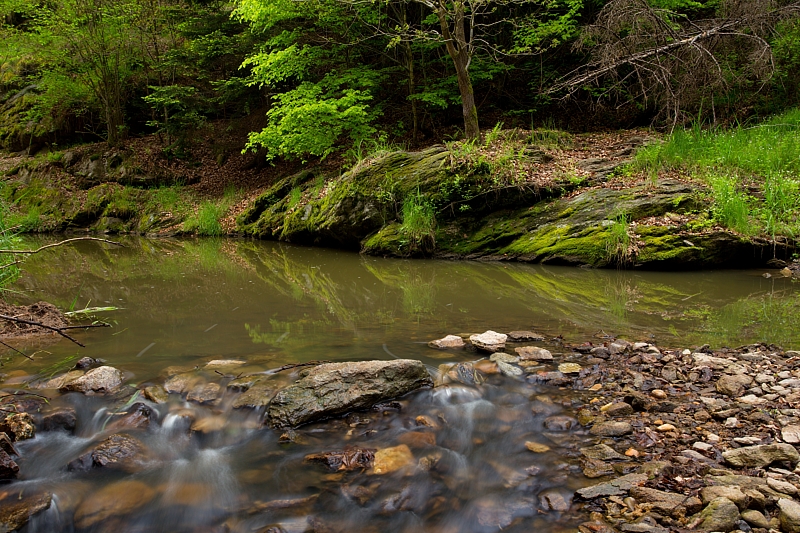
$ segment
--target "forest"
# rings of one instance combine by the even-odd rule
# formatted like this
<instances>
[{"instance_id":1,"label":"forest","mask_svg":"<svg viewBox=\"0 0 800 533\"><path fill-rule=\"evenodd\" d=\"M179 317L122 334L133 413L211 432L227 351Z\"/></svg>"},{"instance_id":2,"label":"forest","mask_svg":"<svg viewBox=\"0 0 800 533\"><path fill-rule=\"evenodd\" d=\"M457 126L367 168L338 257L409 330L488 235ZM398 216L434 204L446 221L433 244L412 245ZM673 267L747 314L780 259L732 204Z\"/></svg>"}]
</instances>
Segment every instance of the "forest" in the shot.
<instances>
[{"instance_id":1,"label":"forest","mask_svg":"<svg viewBox=\"0 0 800 533\"><path fill-rule=\"evenodd\" d=\"M411 148L459 138L473 139L501 121L506 127L547 125L577 131L644 126L669 129L691 123L730 125L777 113L797 104L800 75L800 4L783 0L420 0L239 0L234 3L216 0L3 0L0 58L0 144L9 151L101 141L120 146L130 137L157 134L165 155L182 157L193 132L219 119L246 121L251 130L243 149L261 151L266 160L320 158L367 143L394 144Z\"/></svg>"}]
</instances>

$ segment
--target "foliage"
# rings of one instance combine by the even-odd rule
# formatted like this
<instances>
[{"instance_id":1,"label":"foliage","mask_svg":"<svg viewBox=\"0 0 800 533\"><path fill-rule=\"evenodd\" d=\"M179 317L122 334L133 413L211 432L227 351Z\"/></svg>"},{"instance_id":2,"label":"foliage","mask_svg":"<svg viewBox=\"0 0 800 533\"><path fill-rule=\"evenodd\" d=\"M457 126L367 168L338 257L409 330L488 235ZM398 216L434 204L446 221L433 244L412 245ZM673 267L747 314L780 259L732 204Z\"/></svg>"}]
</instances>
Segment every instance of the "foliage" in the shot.
<instances>
[{"instance_id":1,"label":"foliage","mask_svg":"<svg viewBox=\"0 0 800 533\"><path fill-rule=\"evenodd\" d=\"M403 202L402 211L402 224L400 230L407 238L409 249L413 252L431 253L435 246L435 236L436 224L435 211L433 206L424 195L418 192L408 195Z\"/></svg>"},{"instance_id":2,"label":"foliage","mask_svg":"<svg viewBox=\"0 0 800 533\"><path fill-rule=\"evenodd\" d=\"M608 262L619 266L623 266L630 263L633 259L635 251L629 229L630 219L626 213L620 213L614 217L613 221L608 227L608 235L605 245L606 258Z\"/></svg>"}]
</instances>

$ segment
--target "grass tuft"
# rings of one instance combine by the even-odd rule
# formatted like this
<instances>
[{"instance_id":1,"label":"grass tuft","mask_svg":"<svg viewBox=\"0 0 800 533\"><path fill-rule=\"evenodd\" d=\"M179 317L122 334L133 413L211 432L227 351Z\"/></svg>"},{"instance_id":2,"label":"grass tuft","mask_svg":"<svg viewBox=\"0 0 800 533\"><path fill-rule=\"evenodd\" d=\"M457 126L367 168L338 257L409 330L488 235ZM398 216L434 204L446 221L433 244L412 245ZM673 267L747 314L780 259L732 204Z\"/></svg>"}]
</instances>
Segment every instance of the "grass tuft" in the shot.
<instances>
[{"instance_id":1,"label":"grass tuft","mask_svg":"<svg viewBox=\"0 0 800 533\"><path fill-rule=\"evenodd\" d=\"M435 235L436 225L435 210L432 204L418 191L406 197L403 204L401 232L409 239L409 248L412 252L417 251L425 253L432 253L435 247Z\"/></svg>"}]
</instances>

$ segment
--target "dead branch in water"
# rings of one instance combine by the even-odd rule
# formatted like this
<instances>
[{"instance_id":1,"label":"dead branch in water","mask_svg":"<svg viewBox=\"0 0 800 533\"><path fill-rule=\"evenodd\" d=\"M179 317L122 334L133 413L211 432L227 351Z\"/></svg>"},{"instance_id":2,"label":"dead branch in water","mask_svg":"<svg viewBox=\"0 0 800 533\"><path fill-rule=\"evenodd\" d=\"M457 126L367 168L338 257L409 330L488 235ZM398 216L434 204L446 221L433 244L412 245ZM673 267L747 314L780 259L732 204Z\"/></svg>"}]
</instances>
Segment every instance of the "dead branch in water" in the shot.
<instances>
[{"instance_id":1,"label":"dead branch in water","mask_svg":"<svg viewBox=\"0 0 800 533\"><path fill-rule=\"evenodd\" d=\"M96 241L123 247L124 245L118 242L100 238L92 237L76 237L53 243L42 246L40 248L33 250L24 250L0 249L0 254L8 254L13 255L17 254L30 255L35 254L47 249L60 246L74 242L81 241ZM0 266L0 269L8 268L19 264L24 261L20 259Z\"/></svg>"},{"instance_id":2,"label":"dead branch in water","mask_svg":"<svg viewBox=\"0 0 800 533\"><path fill-rule=\"evenodd\" d=\"M38 322L0 314L0 319L39 327L53 331L65 338L82 347L86 346L64 332L66 330L99 327L110 327L110 325L105 323L72 326L54 327Z\"/></svg>"}]
</instances>

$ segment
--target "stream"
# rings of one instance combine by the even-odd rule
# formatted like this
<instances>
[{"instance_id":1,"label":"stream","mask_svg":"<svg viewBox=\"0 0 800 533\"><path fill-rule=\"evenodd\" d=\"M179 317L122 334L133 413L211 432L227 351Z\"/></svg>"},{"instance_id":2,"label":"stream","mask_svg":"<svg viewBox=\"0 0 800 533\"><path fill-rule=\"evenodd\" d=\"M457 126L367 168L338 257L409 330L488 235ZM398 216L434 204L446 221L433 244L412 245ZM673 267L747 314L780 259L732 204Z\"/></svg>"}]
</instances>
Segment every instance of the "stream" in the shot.
<instances>
[{"instance_id":1,"label":"stream","mask_svg":"<svg viewBox=\"0 0 800 533\"><path fill-rule=\"evenodd\" d=\"M242 390L228 386L232 381L267 372L288 383L298 378L298 369L277 372L284 365L320 360L345 361L400 358L422 360L435 376L440 364L479 360L475 351L438 351L426 342L448 335L529 330L542 334L546 341L513 344L542 346L557 355L570 353L561 343L601 342L611 336L681 348L706 344L732 347L758 341L800 348L800 330L795 325L800 306L800 284L766 271L719 271L672 273L583 269L520 264L383 259L339 251L235 239L155 240L124 238L124 249L87 241L32 256L8 299L25 304L45 299L63 309L116 307L95 315L113 327L74 332L85 348L57 338L8 341L35 358L31 362L9 350L2 353L3 390L11 391L67 371L82 357L97 358L125 373L125 385L113 395L89 395L41 390L50 400L42 411L71 410L78 419L74 431L39 431L33 439L18 442L20 477L0 488L26 494L52 492L51 507L33 517L22 531L31 532L409 532L568 531L587 519L587 514L570 504L574 490L593 483L580 471L579 449L594 442L572 419L584 393L496 373L478 387L454 383L416 392L368 411L301 427L289 438L262 425L263 409L234 408ZM66 466L112 434L121 432L134 436L145 446L139 461L125 468L70 469ZM391 448L411 450L396 470L383 474L359 468L337 470L305 459L308 455L336 451ZM145 400L140 390L189 373L198 384L220 383L222 394L209 401L188 401L185 395L171 394L164 404ZM153 412L147 428L118 427L120 415L137 402ZM26 244L34 247L48 240L30 239Z\"/></svg>"}]
</instances>

